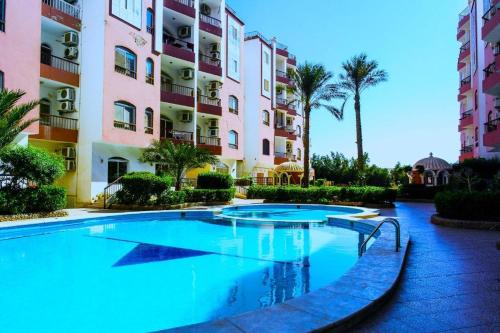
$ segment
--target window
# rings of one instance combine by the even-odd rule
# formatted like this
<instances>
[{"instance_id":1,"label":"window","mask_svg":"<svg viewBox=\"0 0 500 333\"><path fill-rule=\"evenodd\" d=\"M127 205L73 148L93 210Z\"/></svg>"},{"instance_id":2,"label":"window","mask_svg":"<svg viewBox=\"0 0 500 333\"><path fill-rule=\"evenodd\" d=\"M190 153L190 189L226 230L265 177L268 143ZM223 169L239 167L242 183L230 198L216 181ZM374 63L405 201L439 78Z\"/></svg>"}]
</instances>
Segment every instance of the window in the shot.
<instances>
[{"instance_id":1,"label":"window","mask_svg":"<svg viewBox=\"0 0 500 333\"><path fill-rule=\"evenodd\" d=\"M271 91L270 90L270 84L269 80L265 79L264 80L264 90L267 92Z\"/></svg>"},{"instance_id":2,"label":"window","mask_svg":"<svg viewBox=\"0 0 500 333\"><path fill-rule=\"evenodd\" d=\"M241 27L235 19L230 16L228 19L228 30L227 53L228 65L227 76L235 80L240 81L240 65L239 67L240 59L240 53L241 49L240 36Z\"/></svg>"},{"instance_id":3,"label":"window","mask_svg":"<svg viewBox=\"0 0 500 333\"><path fill-rule=\"evenodd\" d=\"M300 148L298 148L297 151L297 160L301 160L302 156L302 152Z\"/></svg>"},{"instance_id":4,"label":"window","mask_svg":"<svg viewBox=\"0 0 500 333\"><path fill-rule=\"evenodd\" d=\"M478 146L479 142L479 132L478 127L475 127L474 136L476 148Z\"/></svg>"},{"instance_id":5,"label":"window","mask_svg":"<svg viewBox=\"0 0 500 333\"><path fill-rule=\"evenodd\" d=\"M0 91L4 89L5 88L4 79L4 74L1 70L0 73Z\"/></svg>"},{"instance_id":6,"label":"window","mask_svg":"<svg viewBox=\"0 0 500 333\"><path fill-rule=\"evenodd\" d=\"M238 149L238 134L236 131L232 130L230 131L229 132L229 147L234 149Z\"/></svg>"},{"instance_id":7,"label":"window","mask_svg":"<svg viewBox=\"0 0 500 333\"><path fill-rule=\"evenodd\" d=\"M154 13L152 9L150 8L147 9L146 22L146 29L148 33L153 33L154 29Z\"/></svg>"},{"instance_id":8,"label":"window","mask_svg":"<svg viewBox=\"0 0 500 333\"><path fill-rule=\"evenodd\" d=\"M147 134L153 134L153 111L151 108L147 108L145 111L145 116L144 120L145 132Z\"/></svg>"},{"instance_id":9,"label":"window","mask_svg":"<svg viewBox=\"0 0 500 333\"><path fill-rule=\"evenodd\" d=\"M115 111L114 120L114 127L134 131L136 130L135 112L136 112L135 106L126 102L115 102L114 107Z\"/></svg>"},{"instance_id":10,"label":"window","mask_svg":"<svg viewBox=\"0 0 500 333\"><path fill-rule=\"evenodd\" d=\"M264 110L263 113L263 124L267 126L271 125L270 124L270 113L268 111Z\"/></svg>"},{"instance_id":11,"label":"window","mask_svg":"<svg viewBox=\"0 0 500 333\"><path fill-rule=\"evenodd\" d=\"M146 83L148 83L154 85L154 63L152 59L150 58L149 57L146 61Z\"/></svg>"},{"instance_id":12,"label":"window","mask_svg":"<svg viewBox=\"0 0 500 333\"><path fill-rule=\"evenodd\" d=\"M5 30L5 17L6 9L5 11L6 6L5 4L6 0L0 0L0 31L4 32Z\"/></svg>"},{"instance_id":13,"label":"window","mask_svg":"<svg viewBox=\"0 0 500 333\"><path fill-rule=\"evenodd\" d=\"M115 71L121 74L126 75L135 79L137 70L137 58L135 54L131 51L123 47L119 46L115 48Z\"/></svg>"},{"instance_id":14,"label":"window","mask_svg":"<svg viewBox=\"0 0 500 333\"><path fill-rule=\"evenodd\" d=\"M297 125L297 136L300 137L302 136L302 129L300 125Z\"/></svg>"},{"instance_id":15,"label":"window","mask_svg":"<svg viewBox=\"0 0 500 333\"><path fill-rule=\"evenodd\" d=\"M229 103L228 101L229 107L229 112L236 114L238 114L239 109L239 105L238 100L235 96L231 95L229 97Z\"/></svg>"},{"instance_id":16,"label":"window","mask_svg":"<svg viewBox=\"0 0 500 333\"><path fill-rule=\"evenodd\" d=\"M474 107L477 111L478 107L478 93L476 89L474 96Z\"/></svg>"},{"instance_id":17,"label":"window","mask_svg":"<svg viewBox=\"0 0 500 333\"><path fill-rule=\"evenodd\" d=\"M269 53L266 52L265 54L264 52L265 64L268 65L270 60L270 56Z\"/></svg>"},{"instance_id":18,"label":"window","mask_svg":"<svg viewBox=\"0 0 500 333\"><path fill-rule=\"evenodd\" d=\"M270 143L268 139L263 139L262 146L262 151L263 155L270 155Z\"/></svg>"},{"instance_id":19,"label":"window","mask_svg":"<svg viewBox=\"0 0 500 333\"><path fill-rule=\"evenodd\" d=\"M126 174L128 170L128 161L125 159L118 157L113 157L108 160L108 184L112 183L118 179Z\"/></svg>"},{"instance_id":20,"label":"window","mask_svg":"<svg viewBox=\"0 0 500 333\"><path fill-rule=\"evenodd\" d=\"M141 29L142 17L142 0L112 0L111 5L111 15L115 16L138 29Z\"/></svg>"}]
</instances>

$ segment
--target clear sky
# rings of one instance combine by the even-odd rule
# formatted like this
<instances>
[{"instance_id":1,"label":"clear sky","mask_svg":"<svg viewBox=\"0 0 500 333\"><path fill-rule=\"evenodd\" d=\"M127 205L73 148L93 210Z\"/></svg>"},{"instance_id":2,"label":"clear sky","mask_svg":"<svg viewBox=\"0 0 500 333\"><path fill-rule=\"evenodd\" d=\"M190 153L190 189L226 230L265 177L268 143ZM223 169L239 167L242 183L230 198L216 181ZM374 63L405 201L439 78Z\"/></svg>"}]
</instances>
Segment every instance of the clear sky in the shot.
<instances>
[{"instance_id":1,"label":"clear sky","mask_svg":"<svg viewBox=\"0 0 500 333\"><path fill-rule=\"evenodd\" d=\"M457 101L458 83L457 63L459 47L456 37L459 13L466 7L466 0L358 0L317 0L313 1L295 0L225 0L245 22L247 32L257 30L269 38L277 37L279 41L289 46L289 51L297 56L299 63L305 60L323 64L335 74L339 73L343 61L360 52L365 52L389 73L389 81L367 91L362 97L362 120L365 150L369 153L371 162L384 167L392 167L398 161L410 164L432 152L450 162L457 162L460 146L458 130L459 106ZM312 152L322 154L332 151L341 152L350 157L356 155L354 111L352 101L347 106L344 120L339 122L324 110L317 110L312 114L311 127Z\"/></svg>"}]
</instances>

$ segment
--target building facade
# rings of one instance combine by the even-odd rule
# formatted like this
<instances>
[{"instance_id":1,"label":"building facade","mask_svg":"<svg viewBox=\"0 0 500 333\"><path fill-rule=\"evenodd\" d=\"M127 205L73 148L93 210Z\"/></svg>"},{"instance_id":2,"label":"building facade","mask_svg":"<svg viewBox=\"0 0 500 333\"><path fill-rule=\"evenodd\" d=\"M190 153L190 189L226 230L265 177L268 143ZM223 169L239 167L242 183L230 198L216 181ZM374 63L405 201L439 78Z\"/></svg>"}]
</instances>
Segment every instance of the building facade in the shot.
<instances>
[{"instance_id":1,"label":"building facade","mask_svg":"<svg viewBox=\"0 0 500 333\"><path fill-rule=\"evenodd\" d=\"M472 158L491 158L500 157L500 9L500 0L470 0L467 7L459 16L457 39L461 44L458 61L458 67L460 81L458 97L460 108L459 128L461 144L459 159L461 161Z\"/></svg>"},{"instance_id":2,"label":"building facade","mask_svg":"<svg viewBox=\"0 0 500 333\"><path fill-rule=\"evenodd\" d=\"M159 171L160 167L139 162L142 150L154 140L170 140L175 143L187 143L203 147L218 156L219 164L202 169L229 173L234 177L271 177L275 167L284 161L302 161L302 122L300 108L289 88L288 70L293 70L297 60L288 54L287 48L273 40L246 35L244 22L221 0L27 0L22 3L12 0L0 0L0 88L26 90L24 101L40 99L40 107L28 116L41 119L18 138L20 144L36 146L64 156L67 172L59 182L67 188L69 206L75 206L91 202L110 184L129 171ZM194 170L185 177L195 177L200 170ZM263 69L259 75L255 68Z\"/></svg>"}]
</instances>

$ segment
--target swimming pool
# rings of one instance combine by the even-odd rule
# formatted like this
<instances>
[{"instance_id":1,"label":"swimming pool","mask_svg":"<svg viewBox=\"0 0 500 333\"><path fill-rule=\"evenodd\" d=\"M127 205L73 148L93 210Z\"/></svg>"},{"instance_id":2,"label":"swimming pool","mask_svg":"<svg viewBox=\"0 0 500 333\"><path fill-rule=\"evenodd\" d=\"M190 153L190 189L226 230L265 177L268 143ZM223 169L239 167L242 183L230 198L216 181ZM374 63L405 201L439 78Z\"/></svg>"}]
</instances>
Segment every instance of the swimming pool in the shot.
<instances>
[{"instance_id":1,"label":"swimming pool","mask_svg":"<svg viewBox=\"0 0 500 333\"><path fill-rule=\"evenodd\" d=\"M142 332L166 329L225 317L283 302L322 287L337 279L353 266L358 258L358 247L365 237L356 231L324 224L296 224L284 227L266 223L250 226L211 217L207 212L180 218L180 213L148 213L87 220L77 224L8 229L0 230L0 324L2 332L38 331L51 332L78 332L99 331Z\"/></svg>"}]
</instances>

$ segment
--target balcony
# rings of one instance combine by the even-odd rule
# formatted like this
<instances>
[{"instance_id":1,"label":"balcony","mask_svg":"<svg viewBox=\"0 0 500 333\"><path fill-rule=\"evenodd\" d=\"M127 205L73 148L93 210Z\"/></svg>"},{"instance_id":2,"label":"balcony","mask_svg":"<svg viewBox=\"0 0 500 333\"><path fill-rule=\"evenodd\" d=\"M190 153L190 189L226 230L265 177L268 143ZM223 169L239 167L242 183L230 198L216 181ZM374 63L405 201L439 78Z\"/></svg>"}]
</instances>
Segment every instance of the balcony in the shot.
<instances>
[{"instance_id":1,"label":"balcony","mask_svg":"<svg viewBox=\"0 0 500 333\"><path fill-rule=\"evenodd\" d=\"M217 137L212 137L198 136L197 139L197 144L199 148L203 148L211 152L212 154L217 155L222 155L222 152L221 139Z\"/></svg>"},{"instance_id":2,"label":"balcony","mask_svg":"<svg viewBox=\"0 0 500 333\"><path fill-rule=\"evenodd\" d=\"M81 17L80 8L76 7L65 1L61 0L42 0L41 12L43 16L72 28L72 29L80 31L81 27Z\"/></svg>"},{"instance_id":3,"label":"balcony","mask_svg":"<svg viewBox=\"0 0 500 333\"><path fill-rule=\"evenodd\" d=\"M290 81L289 77L288 77L287 73L279 70L276 70L276 78L277 82L284 83L282 84L288 85Z\"/></svg>"},{"instance_id":4,"label":"balcony","mask_svg":"<svg viewBox=\"0 0 500 333\"><path fill-rule=\"evenodd\" d=\"M169 83L161 83L161 100L162 102L174 104L194 108L194 97L193 88L183 86Z\"/></svg>"},{"instance_id":5,"label":"balcony","mask_svg":"<svg viewBox=\"0 0 500 333\"><path fill-rule=\"evenodd\" d=\"M296 139L296 135L294 134L295 130L290 128L283 124L279 123L278 122L275 126L275 136L287 138L288 140L295 141Z\"/></svg>"},{"instance_id":6,"label":"balcony","mask_svg":"<svg viewBox=\"0 0 500 333\"><path fill-rule=\"evenodd\" d=\"M470 12L469 7L467 7L459 14L459 18L458 29L459 29L465 26L470 20Z\"/></svg>"},{"instance_id":7,"label":"balcony","mask_svg":"<svg viewBox=\"0 0 500 333\"><path fill-rule=\"evenodd\" d=\"M54 56L50 54L46 54L42 53L41 55L40 76L45 78L51 80L64 83L75 87L79 87L79 65L69 60Z\"/></svg>"},{"instance_id":8,"label":"balcony","mask_svg":"<svg viewBox=\"0 0 500 333\"><path fill-rule=\"evenodd\" d=\"M30 136L34 139L47 140L52 141L78 143L78 120L64 117L48 115L41 115L39 122L39 133L36 135Z\"/></svg>"},{"instance_id":9,"label":"balcony","mask_svg":"<svg viewBox=\"0 0 500 333\"><path fill-rule=\"evenodd\" d=\"M482 85L484 93L493 96L500 97L500 73L496 69L496 62L493 62L484 69L485 74L484 79Z\"/></svg>"},{"instance_id":10,"label":"balcony","mask_svg":"<svg viewBox=\"0 0 500 333\"><path fill-rule=\"evenodd\" d=\"M467 42L461 46L459 56L458 62L464 62L464 60L470 56L470 41Z\"/></svg>"},{"instance_id":11,"label":"balcony","mask_svg":"<svg viewBox=\"0 0 500 333\"><path fill-rule=\"evenodd\" d=\"M465 128L473 125L473 110L470 110L463 112L459 121L459 131L463 131Z\"/></svg>"},{"instance_id":12,"label":"balcony","mask_svg":"<svg viewBox=\"0 0 500 333\"><path fill-rule=\"evenodd\" d=\"M465 98L465 94L471 90L471 76L469 75L461 80L460 82L459 95L459 101Z\"/></svg>"},{"instance_id":13,"label":"balcony","mask_svg":"<svg viewBox=\"0 0 500 333\"><path fill-rule=\"evenodd\" d=\"M213 17L202 14L200 14L200 29L206 32L222 37L222 25L220 20Z\"/></svg>"},{"instance_id":14,"label":"balcony","mask_svg":"<svg viewBox=\"0 0 500 333\"><path fill-rule=\"evenodd\" d=\"M297 115L296 110L296 105L293 101L289 101L286 99L280 97L276 97L276 101L277 107L278 109L287 111L288 115L292 116L296 116Z\"/></svg>"},{"instance_id":15,"label":"balcony","mask_svg":"<svg viewBox=\"0 0 500 333\"><path fill-rule=\"evenodd\" d=\"M500 40L500 17L499 12L500 6L500 2L497 2L491 6L489 10L485 13L483 17L482 38L484 41L489 42L494 44Z\"/></svg>"},{"instance_id":16,"label":"balcony","mask_svg":"<svg viewBox=\"0 0 500 333\"><path fill-rule=\"evenodd\" d=\"M296 66L297 62L296 60L296 56L290 53L289 54L289 55L287 59L287 64L292 66Z\"/></svg>"},{"instance_id":17,"label":"balcony","mask_svg":"<svg viewBox=\"0 0 500 333\"><path fill-rule=\"evenodd\" d=\"M288 47L287 46L280 43L277 43L276 48L276 54L284 57L287 58L289 57Z\"/></svg>"},{"instance_id":18,"label":"balcony","mask_svg":"<svg viewBox=\"0 0 500 333\"><path fill-rule=\"evenodd\" d=\"M199 70L203 72L211 74L217 76L222 76L222 72L221 63L220 59L218 59L201 54L199 56L200 61L199 66Z\"/></svg>"},{"instance_id":19,"label":"balcony","mask_svg":"<svg viewBox=\"0 0 500 333\"><path fill-rule=\"evenodd\" d=\"M474 158L473 145L466 145L468 146L463 146L461 150L460 149L460 154L459 161L462 162L467 159L471 159Z\"/></svg>"},{"instance_id":20,"label":"balcony","mask_svg":"<svg viewBox=\"0 0 500 333\"><path fill-rule=\"evenodd\" d=\"M163 49L163 53L169 56L189 62L194 63L195 61L194 44L169 36L164 35L163 38L164 45Z\"/></svg>"},{"instance_id":21,"label":"balcony","mask_svg":"<svg viewBox=\"0 0 500 333\"><path fill-rule=\"evenodd\" d=\"M211 98L208 96L202 95L198 95L198 112L204 113L206 114L218 116L222 116L222 112L221 101L219 98Z\"/></svg>"},{"instance_id":22,"label":"balcony","mask_svg":"<svg viewBox=\"0 0 500 333\"><path fill-rule=\"evenodd\" d=\"M485 132L483 136L483 144L486 146L491 147L500 146L500 118L498 118L489 121L485 123Z\"/></svg>"},{"instance_id":23,"label":"balcony","mask_svg":"<svg viewBox=\"0 0 500 333\"><path fill-rule=\"evenodd\" d=\"M170 130L170 131L162 133L160 133L160 140L169 140L173 142L175 144L193 144L193 132L183 131L174 130Z\"/></svg>"},{"instance_id":24,"label":"balcony","mask_svg":"<svg viewBox=\"0 0 500 333\"><path fill-rule=\"evenodd\" d=\"M194 0L164 0L164 7L171 9L177 12L193 18L195 18L196 14L196 10L194 6Z\"/></svg>"},{"instance_id":25,"label":"balcony","mask_svg":"<svg viewBox=\"0 0 500 333\"><path fill-rule=\"evenodd\" d=\"M274 156L274 163L275 165L279 165L283 163L291 161L295 162L297 160L296 156L289 152L288 153L280 152L275 152Z\"/></svg>"}]
</instances>

